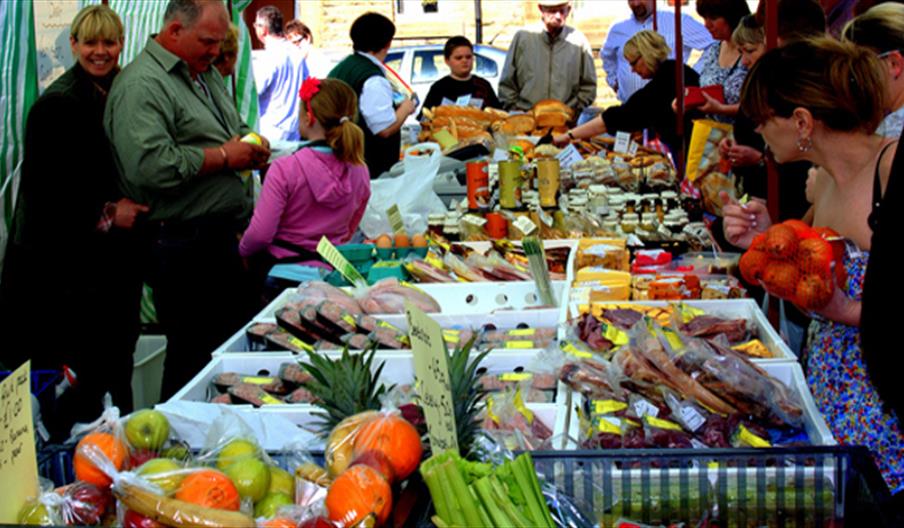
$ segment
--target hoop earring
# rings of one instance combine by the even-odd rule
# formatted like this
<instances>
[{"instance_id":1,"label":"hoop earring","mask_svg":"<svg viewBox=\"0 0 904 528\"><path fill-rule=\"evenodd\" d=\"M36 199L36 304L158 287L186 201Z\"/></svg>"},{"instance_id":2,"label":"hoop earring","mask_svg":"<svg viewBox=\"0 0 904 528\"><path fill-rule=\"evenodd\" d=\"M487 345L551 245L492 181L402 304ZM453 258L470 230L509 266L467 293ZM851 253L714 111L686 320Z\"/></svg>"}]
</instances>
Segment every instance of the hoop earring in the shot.
<instances>
[{"instance_id":1,"label":"hoop earring","mask_svg":"<svg viewBox=\"0 0 904 528\"><path fill-rule=\"evenodd\" d=\"M804 138L799 138L797 141L797 146L800 152L806 152L811 150L813 146L812 141L809 137Z\"/></svg>"}]
</instances>

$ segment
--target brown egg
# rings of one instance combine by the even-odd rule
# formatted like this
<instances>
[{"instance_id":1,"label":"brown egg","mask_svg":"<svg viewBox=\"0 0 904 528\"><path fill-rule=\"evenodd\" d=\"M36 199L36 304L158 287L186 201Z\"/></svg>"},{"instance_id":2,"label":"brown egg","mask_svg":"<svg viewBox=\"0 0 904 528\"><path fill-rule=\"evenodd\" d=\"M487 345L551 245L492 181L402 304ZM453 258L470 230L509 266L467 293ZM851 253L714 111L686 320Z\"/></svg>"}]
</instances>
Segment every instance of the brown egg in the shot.
<instances>
[{"instance_id":1,"label":"brown egg","mask_svg":"<svg viewBox=\"0 0 904 528\"><path fill-rule=\"evenodd\" d=\"M411 241L413 247L418 248L427 246L427 240L424 234L419 233L412 236Z\"/></svg>"},{"instance_id":2,"label":"brown egg","mask_svg":"<svg viewBox=\"0 0 904 528\"><path fill-rule=\"evenodd\" d=\"M403 233L397 233L395 236L395 247L400 248L406 248L410 246L409 238L407 234Z\"/></svg>"},{"instance_id":3,"label":"brown egg","mask_svg":"<svg viewBox=\"0 0 904 528\"><path fill-rule=\"evenodd\" d=\"M378 237L375 242L377 248L384 249L391 249L393 244L392 238L388 234L383 234Z\"/></svg>"}]
</instances>

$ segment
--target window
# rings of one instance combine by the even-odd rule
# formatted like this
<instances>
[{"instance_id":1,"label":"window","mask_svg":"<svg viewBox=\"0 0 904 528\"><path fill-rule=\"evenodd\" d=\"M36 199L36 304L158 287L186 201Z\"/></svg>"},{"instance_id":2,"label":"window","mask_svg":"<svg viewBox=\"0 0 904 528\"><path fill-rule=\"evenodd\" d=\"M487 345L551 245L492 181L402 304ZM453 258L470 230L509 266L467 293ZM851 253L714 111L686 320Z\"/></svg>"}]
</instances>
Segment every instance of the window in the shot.
<instances>
[{"instance_id":1,"label":"window","mask_svg":"<svg viewBox=\"0 0 904 528\"><path fill-rule=\"evenodd\" d=\"M445 63L442 50L423 50L415 52L413 60L413 68L412 83L427 83L432 82L448 73L448 68Z\"/></svg>"},{"instance_id":2,"label":"window","mask_svg":"<svg viewBox=\"0 0 904 528\"><path fill-rule=\"evenodd\" d=\"M448 11L449 6L441 7L443 3L438 0L395 0L393 4L396 14L414 17L425 14L431 15L444 12L443 10Z\"/></svg>"},{"instance_id":3,"label":"window","mask_svg":"<svg viewBox=\"0 0 904 528\"><path fill-rule=\"evenodd\" d=\"M396 53L389 53L385 59L384 64L404 78L406 77L405 73L401 71L403 57L404 55L401 51Z\"/></svg>"},{"instance_id":4,"label":"window","mask_svg":"<svg viewBox=\"0 0 904 528\"><path fill-rule=\"evenodd\" d=\"M498 76L498 66L496 62L485 56L479 54L475 54L476 60L476 65L475 72L478 76L486 78L492 78Z\"/></svg>"}]
</instances>

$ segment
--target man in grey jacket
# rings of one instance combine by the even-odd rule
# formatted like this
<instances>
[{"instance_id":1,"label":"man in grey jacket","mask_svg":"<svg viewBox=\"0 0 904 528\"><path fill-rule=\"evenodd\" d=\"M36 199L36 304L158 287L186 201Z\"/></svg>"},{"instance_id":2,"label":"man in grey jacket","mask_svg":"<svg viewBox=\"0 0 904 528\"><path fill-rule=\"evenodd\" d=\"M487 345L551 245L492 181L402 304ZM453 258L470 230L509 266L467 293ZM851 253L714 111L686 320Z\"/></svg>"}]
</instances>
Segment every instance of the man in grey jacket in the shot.
<instances>
[{"instance_id":1,"label":"man in grey jacket","mask_svg":"<svg viewBox=\"0 0 904 528\"><path fill-rule=\"evenodd\" d=\"M518 30L509 48L499 85L499 97L506 110L528 110L538 101L544 99L556 99L573 108L577 114L594 102L596 95L597 81L591 48L588 39L579 31L565 23L571 11L571 2L560 0L541 0L537 2L541 13L542 24L539 28Z\"/></svg>"}]
</instances>

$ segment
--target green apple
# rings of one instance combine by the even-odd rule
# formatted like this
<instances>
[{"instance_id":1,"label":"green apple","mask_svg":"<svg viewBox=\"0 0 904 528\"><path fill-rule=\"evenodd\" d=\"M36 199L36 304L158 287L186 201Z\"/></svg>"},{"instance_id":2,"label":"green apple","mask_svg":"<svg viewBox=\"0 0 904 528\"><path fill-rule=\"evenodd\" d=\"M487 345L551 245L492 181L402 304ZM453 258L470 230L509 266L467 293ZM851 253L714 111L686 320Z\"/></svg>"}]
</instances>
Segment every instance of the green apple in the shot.
<instances>
[{"instance_id":1,"label":"green apple","mask_svg":"<svg viewBox=\"0 0 904 528\"><path fill-rule=\"evenodd\" d=\"M278 509L283 506L293 505L294 503L291 497L283 493L278 493L270 492L263 497L255 506L254 511L255 518L261 517L268 518L268 519L276 516Z\"/></svg>"},{"instance_id":2,"label":"green apple","mask_svg":"<svg viewBox=\"0 0 904 528\"><path fill-rule=\"evenodd\" d=\"M25 504L18 514L18 522L27 525L32 525L53 526L59 524L53 517L45 504L39 501L32 499Z\"/></svg>"},{"instance_id":3,"label":"green apple","mask_svg":"<svg viewBox=\"0 0 904 528\"><path fill-rule=\"evenodd\" d=\"M150 482L158 486L168 495L175 493L182 481L186 475L181 472L183 466L173 459L165 458L155 458L146 462L136 470L137 474L142 476Z\"/></svg>"},{"instance_id":4,"label":"green apple","mask_svg":"<svg viewBox=\"0 0 904 528\"><path fill-rule=\"evenodd\" d=\"M294 476L281 468L274 466L270 466L270 480L269 493L282 493L290 497L295 497L295 480Z\"/></svg>"},{"instance_id":5,"label":"green apple","mask_svg":"<svg viewBox=\"0 0 904 528\"><path fill-rule=\"evenodd\" d=\"M256 443L243 439L236 439L231 441L223 447L217 457L216 466L222 471L237 461L249 458L254 458L256 459L260 457L260 450Z\"/></svg>"},{"instance_id":6,"label":"green apple","mask_svg":"<svg viewBox=\"0 0 904 528\"><path fill-rule=\"evenodd\" d=\"M191 453L187 445L180 443L176 443L164 449L160 453L160 457L173 459L179 461L188 461L191 455Z\"/></svg>"},{"instance_id":7,"label":"green apple","mask_svg":"<svg viewBox=\"0 0 904 528\"><path fill-rule=\"evenodd\" d=\"M267 494L270 484L270 472L268 466L263 462L256 458L247 457L237 461L225 468L224 473L232 480L241 496L251 498L253 502L258 502Z\"/></svg>"},{"instance_id":8,"label":"green apple","mask_svg":"<svg viewBox=\"0 0 904 528\"><path fill-rule=\"evenodd\" d=\"M158 411L150 409L143 409L132 414L128 419L125 425L125 434L130 445L136 449L144 449L158 451L169 437L170 425L165 415Z\"/></svg>"}]
</instances>

